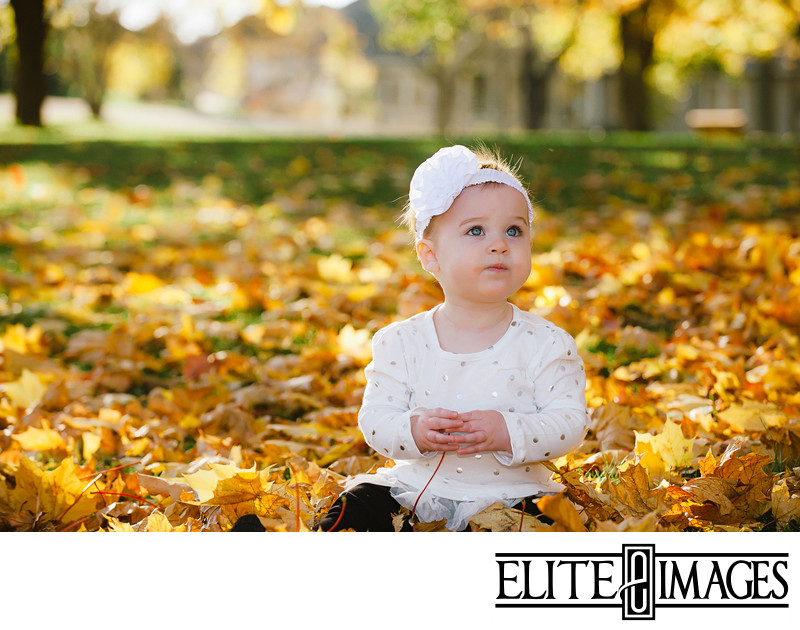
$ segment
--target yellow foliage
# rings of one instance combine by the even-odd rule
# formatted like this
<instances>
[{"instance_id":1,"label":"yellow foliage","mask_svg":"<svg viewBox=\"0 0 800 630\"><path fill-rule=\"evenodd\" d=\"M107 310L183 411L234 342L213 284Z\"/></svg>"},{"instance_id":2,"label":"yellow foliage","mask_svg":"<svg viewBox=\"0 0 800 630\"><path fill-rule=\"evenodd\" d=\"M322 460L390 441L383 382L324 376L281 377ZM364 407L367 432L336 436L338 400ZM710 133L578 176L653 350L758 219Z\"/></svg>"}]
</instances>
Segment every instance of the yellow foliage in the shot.
<instances>
[{"instance_id":1,"label":"yellow foliage","mask_svg":"<svg viewBox=\"0 0 800 630\"><path fill-rule=\"evenodd\" d=\"M652 477L662 477L673 469L687 468L692 464L694 438L685 438L679 425L674 422L666 422L661 432L656 435L645 433L635 432L636 440L634 451L639 457L640 464L646 468L648 473Z\"/></svg>"},{"instance_id":2,"label":"yellow foliage","mask_svg":"<svg viewBox=\"0 0 800 630\"><path fill-rule=\"evenodd\" d=\"M346 324L339 332L337 336L337 343L338 351L354 358L363 363L369 362L371 355L371 333L367 330L355 330L352 325Z\"/></svg>"},{"instance_id":3,"label":"yellow foliage","mask_svg":"<svg viewBox=\"0 0 800 630\"><path fill-rule=\"evenodd\" d=\"M215 490L219 482L237 475L244 479L251 479L260 478L260 473L256 472L255 467L245 470L231 464L219 464L211 463L208 469L184 474L183 477L195 493L197 497L198 502L203 503L212 499L215 495Z\"/></svg>"},{"instance_id":4,"label":"yellow foliage","mask_svg":"<svg viewBox=\"0 0 800 630\"><path fill-rule=\"evenodd\" d=\"M771 497L771 509L779 527L788 527L792 521L800 523L800 482L798 482L798 478L795 476L777 481L773 487Z\"/></svg>"},{"instance_id":5,"label":"yellow foliage","mask_svg":"<svg viewBox=\"0 0 800 630\"><path fill-rule=\"evenodd\" d=\"M40 403L42 399L47 391L47 386L43 383L44 379L39 374L31 372L25 369L18 380L6 383L3 387L5 394L14 405L23 409L28 409Z\"/></svg>"},{"instance_id":6,"label":"yellow foliage","mask_svg":"<svg viewBox=\"0 0 800 630\"><path fill-rule=\"evenodd\" d=\"M79 478L78 471L71 458L65 459L56 469L49 471L42 471L36 464L26 457L22 457L14 474L15 485L13 489L5 489L5 502L10 512L27 512L33 515L38 522L64 523L78 520L95 512L98 508L98 499L87 492L91 484Z\"/></svg>"},{"instance_id":7,"label":"yellow foliage","mask_svg":"<svg viewBox=\"0 0 800 630\"><path fill-rule=\"evenodd\" d=\"M767 428L779 426L786 422L786 415L773 405L754 401L746 401L741 404L735 403L719 413L719 418L727 423L733 429L738 432L762 431Z\"/></svg>"},{"instance_id":8,"label":"yellow foliage","mask_svg":"<svg viewBox=\"0 0 800 630\"><path fill-rule=\"evenodd\" d=\"M40 326L36 325L27 328L21 324L8 326L0 337L0 353L8 349L21 354L42 352L42 336L43 332Z\"/></svg>"},{"instance_id":9,"label":"yellow foliage","mask_svg":"<svg viewBox=\"0 0 800 630\"><path fill-rule=\"evenodd\" d=\"M22 450L35 451L64 450L66 446L66 442L60 433L51 429L41 429L34 427L28 427L25 431L12 436L12 438L19 446Z\"/></svg>"},{"instance_id":10,"label":"yellow foliage","mask_svg":"<svg viewBox=\"0 0 800 630\"><path fill-rule=\"evenodd\" d=\"M320 259L317 264L320 277L326 281L346 284L355 281L356 277L352 272L352 261L343 257L337 253Z\"/></svg>"},{"instance_id":11,"label":"yellow foliage","mask_svg":"<svg viewBox=\"0 0 800 630\"><path fill-rule=\"evenodd\" d=\"M125 38L115 43L109 51L107 60L108 74L108 90L127 97L136 98L147 94L151 91L167 84L172 72L173 54L166 45L143 39Z\"/></svg>"},{"instance_id":12,"label":"yellow foliage","mask_svg":"<svg viewBox=\"0 0 800 630\"><path fill-rule=\"evenodd\" d=\"M255 151L245 163L233 155L214 159L205 176L180 171L182 162L197 164L194 145L173 145L174 163L136 164L127 175L130 187L107 187L95 164L68 169L25 161L0 170L0 196L37 209L39 226L12 215L0 228L0 249L10 252L0 273L0 494L0 529L137 531L226 530L242 514L257 514L270 531L301 531L318 521L342 490L346 477L394 463L367 449L356 423L371 339L378 327L430 307L442 300L441 290L420 271L406 236L383 205L362 205L352 191L404 181L412 164L404 154L375 160L367 143L299 143L276 162ZM600 213L537 211L532 274L512 299L521 309L542 315L576 336L585 365L591 422L584 442L548 467L565 492L538 505L555 523L552 527L497 505L474 517L473 528L505 531L643 531L798 526L798 475L790 470L800 456L800 301L796 181L778 187L757 183L763 164L717 171L708 156L676 150L647 153L661 167L660 181L624 176L622 152L598 144L590 156L601 167L574 183L543 172L536 178L544 204L576 184ZM711 205L683 195L695 184L693 172L702 172L720 194ZM234 201L223 192L245 193L251 175L270 189L267 200ZM173 181L162 189L146 173L164 168ZM641 210L669 197L669 215ZM572 22L549 33L556 47ZM415 528L442 529L438 522Z\"/></svg>"},{"instance_id":13,"label":"yellow foliage","mask_svg":"<svg viewBox=\"0 0 800 630\"><path fill-rule=\"evenodd\" d=\"M537 500L536 504L542 513L554 521L553 531L585 532L586 528L574 504L567 499L563 493L550 496L545 496Z\"/></svg>"}]
</instances>

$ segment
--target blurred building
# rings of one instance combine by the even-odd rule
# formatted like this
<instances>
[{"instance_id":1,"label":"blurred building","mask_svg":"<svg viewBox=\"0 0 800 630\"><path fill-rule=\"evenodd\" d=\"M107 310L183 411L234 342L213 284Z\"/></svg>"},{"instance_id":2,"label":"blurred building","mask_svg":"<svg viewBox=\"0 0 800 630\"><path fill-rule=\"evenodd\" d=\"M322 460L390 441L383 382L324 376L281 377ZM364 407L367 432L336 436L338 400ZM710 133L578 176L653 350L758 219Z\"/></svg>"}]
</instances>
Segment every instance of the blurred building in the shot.
<instances>
[{"instance_id":1,"label":"blurred building","mask_svg":"<svg viewBox=\"0 0 800 630\"><path fill-rule=\"evenodd\" d=\"M621 128L615 76L606 76L597 81L579 82L536 60L529 50L502 47L485 39L463 53L464 60L452 83L452 100L448 130L455 132L504 132L529 128L564 129ZM750 63L742 77L735 79L710 70L687 87L685 100L656 112L656 130L686 131L688 112L695 109L736 111L738 118L746 120L746 129L782 133L800 133L800 66L777 59ZM353 22L364 41L364 55L375 65L377 73L375 92L376 108L372 122L377 132L428 132L437 129L437 101L439 94L436 78L427 68L424 55L411 56L384 49L379 42L379 27L368 6L368 0L359 0L341 10L342 15Z\"/></svg>"},{"instance_id":2,"label":"blurred building","mask_svg":"<svg viewBox=\"0 0 800 630\"><path fill-rule=\"evenodd\" d=\"M198 108L209 113L240 114L253 121L271 121L290 130L312 130L325 133L426 134L445 128L448 133L484 134L531 129L578 130L622 128L616 75L607 75L596 81L578 81L559 71L556 62L541 60L533 46L506 47L477 32L459 42L459 63L446 77L427 54L409 55L382 47L380 41L380 27L366 0L358 0L340 10L324 7L307 7L305 15L289 34L278 35L269 31L262 18L252 15L225 31L224 37L209 38L195 44L185 60L184 89ZM687 131L687 113L703 109L707 120L734 128L743 120L745 129L800 134L800 67L778 59L751 63L742 77L735 79L710 70L687 87L684 101L656 100L654 116L656 131ZM217 71L208 73L209 60Z\"/></svg>"}]
</instances>

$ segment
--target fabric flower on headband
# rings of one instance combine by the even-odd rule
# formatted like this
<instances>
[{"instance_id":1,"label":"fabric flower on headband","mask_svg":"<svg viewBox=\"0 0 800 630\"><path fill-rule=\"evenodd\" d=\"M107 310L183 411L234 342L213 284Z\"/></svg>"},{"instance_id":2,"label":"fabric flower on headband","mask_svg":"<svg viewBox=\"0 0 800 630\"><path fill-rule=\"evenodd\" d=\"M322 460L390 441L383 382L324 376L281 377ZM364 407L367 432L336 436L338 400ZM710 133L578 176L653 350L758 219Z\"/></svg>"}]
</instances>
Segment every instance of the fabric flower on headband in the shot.
<instances>
[{"instance_id":1,"label":"fabric flower on headband","mask_svg":"<svg viewBox=\"0 0 800 630\"><path fill-rule=\"evenodd\" d=\"M480 164L475 154L464 146L456 145L441 149L419 166L413 175L410 185L409 200L415 219L417 240L422 239L432 217L445 213L457 196L467 187L492 182L508 185L521 193L527 202L529 224L532 223L534 212L526 190L516 178L508 173L489 168L480 168Z\"/></svg>"}]
</instances>

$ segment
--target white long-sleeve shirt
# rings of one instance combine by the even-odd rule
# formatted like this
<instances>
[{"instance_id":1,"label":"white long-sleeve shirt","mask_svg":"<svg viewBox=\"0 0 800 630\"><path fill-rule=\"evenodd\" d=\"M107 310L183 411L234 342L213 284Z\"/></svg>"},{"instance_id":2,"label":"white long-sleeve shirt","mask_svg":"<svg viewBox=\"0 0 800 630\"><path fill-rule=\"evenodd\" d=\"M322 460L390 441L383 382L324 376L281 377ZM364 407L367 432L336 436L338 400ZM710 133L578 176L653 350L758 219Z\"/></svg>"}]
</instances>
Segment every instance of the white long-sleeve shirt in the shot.
<instances>
[{"instance_id":1,"label":"white long-sleeve shirt","mask_svg":"<svg viewBox=\"0 0 800 630\"><path fill-rule=\"evenodd\" d=\"M548 321L514 306L512 321L503 337L487 350L462 355L441 349L432 319L436 308L379 330L372 339L373 359L365 370L367 382L358 422L369 446L396 462L394 466L381 468L375 474L359 475L348 483L348 488L362 482L391 486L394 498L411 510L420 492L430 482L415 510L421 521L447 519L449 529L464 529L470 517L497 501L511 506L524 497L560 491L563 486L551 480L548 470L538 462L566 454L583 440L589 421L586 408L584 367L572 336ZM440 407L460 412L493 408L505 416L512 452L488 452L464 455L448 452L431 481L442 452L420 453L411 434L410 418L424 408Z\"/></svg>"}]
</instances>

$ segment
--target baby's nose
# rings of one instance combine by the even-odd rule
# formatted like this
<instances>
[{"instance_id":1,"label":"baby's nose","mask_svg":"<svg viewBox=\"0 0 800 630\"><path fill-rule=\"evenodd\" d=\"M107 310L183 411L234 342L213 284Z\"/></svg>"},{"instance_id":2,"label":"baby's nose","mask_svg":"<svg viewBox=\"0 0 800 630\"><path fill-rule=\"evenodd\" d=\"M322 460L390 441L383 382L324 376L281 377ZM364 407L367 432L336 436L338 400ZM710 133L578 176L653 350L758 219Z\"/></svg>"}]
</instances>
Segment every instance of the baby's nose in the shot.
<instances>
[{"instance_id":1,"label":"baby's nose","mask_svg":"<svg viewBox=\"0 0 800 630\"><path fill-rule=\"evenodd\" d=\"M493 240L490 245L490 249L491 253L504 252L508 251L508 245L505 239L498 237Z\"/></svg>"}]
</instances>

